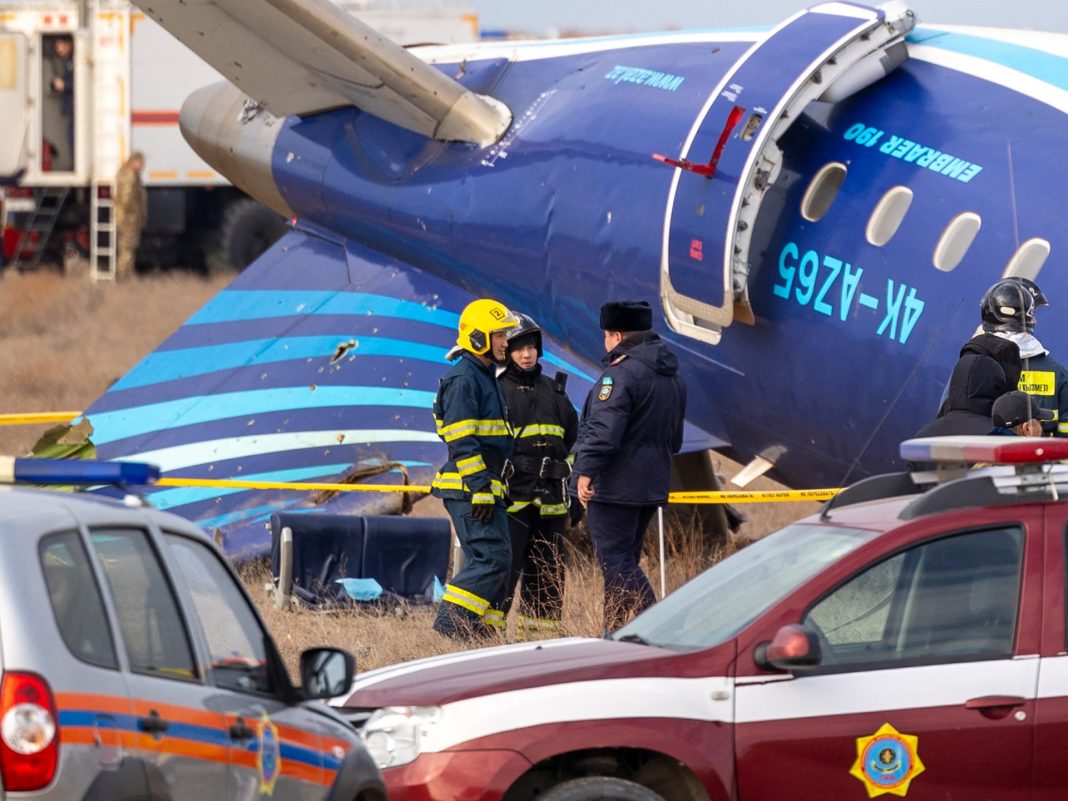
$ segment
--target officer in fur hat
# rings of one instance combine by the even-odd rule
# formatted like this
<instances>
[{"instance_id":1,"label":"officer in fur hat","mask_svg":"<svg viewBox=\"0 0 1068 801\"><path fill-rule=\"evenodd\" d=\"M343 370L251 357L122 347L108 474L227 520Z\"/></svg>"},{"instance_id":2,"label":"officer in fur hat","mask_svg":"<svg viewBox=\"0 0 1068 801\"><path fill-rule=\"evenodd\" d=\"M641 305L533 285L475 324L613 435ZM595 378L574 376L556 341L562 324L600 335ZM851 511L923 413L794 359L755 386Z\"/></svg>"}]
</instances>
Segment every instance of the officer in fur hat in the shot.
<instances>
[{"instance_id":1,"label":"officer in fur hat","mask_svg":"<svg viewBox=\"0 0 1068 801\"><path fill-rule=\"evenodd\" d=\"M656 508L667 503L672 456L681 449L687 390L678 372L678 360L658 334L652 331L652 309L645 301L618 301L606 303L599 312L606 353L603 371L585 401L575 452L573 491L587 508L587 520L596 554L604 577L604 629L612 632L655 601L653 590L639 563L645 532Z\"/></svg>"}]
</instances>

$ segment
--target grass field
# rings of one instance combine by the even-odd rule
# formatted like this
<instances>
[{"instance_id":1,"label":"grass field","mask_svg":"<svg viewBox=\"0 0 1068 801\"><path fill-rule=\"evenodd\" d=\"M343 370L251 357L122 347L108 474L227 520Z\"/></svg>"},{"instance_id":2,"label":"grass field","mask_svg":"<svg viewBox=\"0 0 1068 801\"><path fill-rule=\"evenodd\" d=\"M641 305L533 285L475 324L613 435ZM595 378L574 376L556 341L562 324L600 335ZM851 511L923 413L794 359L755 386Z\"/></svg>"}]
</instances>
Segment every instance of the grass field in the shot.
<instances>
[{"instance_id":1,"label":"grass field","mask_svg":"<svg viewBox=\"0 0 1068 801\"><path fill-rule=\"evenodd\" d=\"M0 281L0 412L78 411L87 406L225 285L227 279L205 279L178 270L139 278L121 284L93 283L83 276L44 271L30 275L4 274ZM265 588L270 580L269 571L262 563L242 566L242 577L282 649L293 676L301 649L329 643L355 652L361 670L454 650L461 646L436 636L430 628L434 610L424 606L334 611L276 610ZM816 503L778 504L746 507L750 518L735 540L714 545L692 528L675 527L668 532L665 570L669 592L748 539L754 539L816 509ZM601 626L601 582L594 567L585 529L572 531L565 591L565 634L597 637ZM19 455L26 453L47 426L0 427L0 454ZM659 565L652 531L644 565L655 586L659 587ZM429 498L416 503L416 514L440 515L444 513L436 499ZM729 477L740 467L725 459L717 459L719 471ZM750 488L775 490L779 486L762 478Z\"/></svg>"}]
</instances>

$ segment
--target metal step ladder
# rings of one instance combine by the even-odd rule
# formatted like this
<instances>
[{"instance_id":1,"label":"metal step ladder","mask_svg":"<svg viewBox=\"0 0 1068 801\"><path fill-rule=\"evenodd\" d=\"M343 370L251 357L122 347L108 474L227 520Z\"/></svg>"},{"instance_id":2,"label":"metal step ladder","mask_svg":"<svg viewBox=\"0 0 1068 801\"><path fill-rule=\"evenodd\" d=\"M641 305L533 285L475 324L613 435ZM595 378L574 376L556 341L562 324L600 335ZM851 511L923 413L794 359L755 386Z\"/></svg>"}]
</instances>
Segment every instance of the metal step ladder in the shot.
<instances>
[{"instance_id":1,"label":"metal step ladder","mask_svg":"<svg viewBox=\"0 0 1068 801\"><path fill-rule=\"evenodd\" d=\"M45 252L70 189L69 187L42 187L34 189L34 209L30 214L27 224L20 229L15 252L10 265L15 270L24 271L37 269Z\"/></svg>"},{"instance_id":2,"label":"metal step ladder","mask_svg":"<svg viewBox=\"0 0 1068 801\"><path fill-rule=\"evenodd\" d=\"M90 275L93 280L115 280L117 255L116 229L113 203L114 185L105 183L92 186L91 214Z\"/></svg>"},{"instance_id":3,"label":"metal step ladder","mask_svg":"<svg viewBox=\"0 0 1068 801\"><path fill-rule=\"evenodd\" d=\"M130 66L130 50L131 12L128 3L111 1L96 3L97 11L90 16L94 58L92 73L93 86L91 119L93 147L90 192L91 215L90 220L90 275L93 280L116 280L117 240L113 203L115 178L130 149L131 134L126 92L131 85ZM116 91L116 86L126 88L124 92Z\"/></svg>"}]
</instances>

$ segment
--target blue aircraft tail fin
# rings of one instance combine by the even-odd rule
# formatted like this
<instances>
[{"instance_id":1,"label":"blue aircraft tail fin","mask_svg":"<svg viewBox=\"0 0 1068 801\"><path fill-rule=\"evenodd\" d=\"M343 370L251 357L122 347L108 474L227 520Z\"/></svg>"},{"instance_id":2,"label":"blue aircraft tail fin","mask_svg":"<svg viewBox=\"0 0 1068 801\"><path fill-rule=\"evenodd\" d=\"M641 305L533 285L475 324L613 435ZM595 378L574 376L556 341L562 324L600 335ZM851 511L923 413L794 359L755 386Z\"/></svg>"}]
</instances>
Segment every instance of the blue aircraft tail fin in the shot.
<instances>
[{"instance_id":1,"label":"blue aircraft tail fin","mask_svg":"<svg viewBox=\"0 0 1068 801\"><path fill-rule=\"evenodd\" d=\"M454 343L459 312L474 296L453 285L359 245L331 240L302 231L291 231L86 410L100 458L149 461L161 466L164 476L266 482L358 482L428 484L446 452L435 432L431 406L439 379L449 367L444 355ZM265 522L277 511L309 509L339 513L379 514L400 511L402 495L393 493L318 493L287 490L160 486L149 491L149 500L217 532L231 555L263 554L270 544ZM562 369L572 377L568 388L573 399L583 398L596 371L546 337L547 370Z\"/></svg>"}]
</instances>

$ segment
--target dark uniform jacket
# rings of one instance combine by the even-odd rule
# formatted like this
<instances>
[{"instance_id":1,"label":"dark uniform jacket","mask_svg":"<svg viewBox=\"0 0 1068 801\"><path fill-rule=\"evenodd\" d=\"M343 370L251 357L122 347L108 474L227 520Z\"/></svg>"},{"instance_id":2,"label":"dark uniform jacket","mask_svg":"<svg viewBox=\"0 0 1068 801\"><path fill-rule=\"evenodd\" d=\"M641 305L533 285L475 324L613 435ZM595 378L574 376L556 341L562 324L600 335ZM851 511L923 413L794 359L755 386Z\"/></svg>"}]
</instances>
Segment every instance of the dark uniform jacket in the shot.
<instances>
[{"instance_id":1,"label":"dark uniform jacket","mask_svg":"<svg viewBox=\"0 0 1068 801\"><path fill-rule=\"evenodd\" d=\"M566 481L570 474L569 453L576 440L578 427L578 415L561 386L543 374L540 362L527 372L512 363L498 377L504 394L515 439L512 461L516 470L509 481L510 511L517 511L533 502L540 506L542 516L566 515Z\"/></svg>"},{"instance_id":2,"label":"dark uniform jacket","mask_svg":"<svg viewBox=\"0 0 1068 801\"><path fill-rule=\"evenodd\" d=\"M1001 364L991 357L968 349L957 363L950 378L947 397L942 409L941 415L918 431L914 437L925 437L949 435L986 434L992 429L992 409L995 400L1014 386L1007 379Z\"/></svg>"},{"instance_id":3,"label":"dark uniform jacket","mask_svg":"<svg viewBox=\"0 0 1068 801\"><path fill-rule=\"evenodd\" d=\"M672 455L681 449L686 401L686 387L678 373L678 360L658 334L649 332L625 340L603 358L605 368L585 401L575 452L574 474L590 476L595 492L594 501L627 505L663 505L668 499Z\"/></svg>"},{"instance_id":4,"label":"dark uniform jacket","mask_svg":"<svg viewBox=\"0 0 1068 801\"><path fill-rule=\"evenodd\" d=\"M1046 433L1051 433L1061 437L1068 437L1068 370L1047 354L1024 358L1024 368L1019 381L1018 389L1032 395L1037 403L1042 407L1053 411L1055 416L1053 421L1042 423Z\"/></svg>"},{"instance_id":5,"label":"dark uniform jacket","mask_svg":"<svg viewBox=\"0 0 1068 801\"><path fill-rule=\"evenodd\" d=\"M464 350L456 363L441 381L433 408L438 434L448 447L449 458L432 481L432 495L443 498L487 502L491 496L503 504L505 492L501 477L502 468L512 451L512 434L507 421L505 403L496 379L494 365L484 365L471 353Z\"/></svg>"},{"instance_id":6,"label":"dark uniform jacket","mask_svg":"<svg viewBox=\"0 0 1068 801\"><path fill-rule=\"evenodd\" d=\"M1009 387L1005 392L1015 388L1019 380L1022 368L1019 348L1016 343L991 333L980 333L963 345L960 352L960 360L965 361L984 356L994 359L1002 368Z\"/></svg>"}]
</instances>

